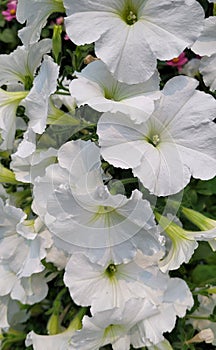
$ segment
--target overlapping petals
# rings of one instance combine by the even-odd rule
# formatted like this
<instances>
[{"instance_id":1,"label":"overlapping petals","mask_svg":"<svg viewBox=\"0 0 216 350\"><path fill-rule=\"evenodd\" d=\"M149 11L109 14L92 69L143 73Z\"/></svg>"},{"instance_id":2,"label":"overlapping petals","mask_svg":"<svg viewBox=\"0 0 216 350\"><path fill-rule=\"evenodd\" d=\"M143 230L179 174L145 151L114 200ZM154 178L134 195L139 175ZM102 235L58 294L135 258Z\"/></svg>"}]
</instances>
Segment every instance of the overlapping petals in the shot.
<instances>
[{"instance_id":1,"label":"overlapping petals","mask_svg":"<svg viewBox=\"0 0 216 350\"><path fill-rule=\"evenodd\" d=\"M146 188L150 189L150 192L159 196L164 196L176 193L182 189L189 183L191 176L205 180L209 179L215 176L216 172L216 167L215 148L212 146L215 139L216 126L213 122L215 115L216 104L214 99L209 95L195 90L197 83L195 80L184 77L176 77L169 81L163 91L163 95L157 105L155 110L146 122L138 124L119 112L114 114L108 112L103 114L98 123L98 133L102 156L114 166L124 168L132 168L134 175L138 177Z\"/></svg>"},{"instance_id":2,"label":"overlapping petals","mask_svg":"<svg viewBox=\"0 0 216 350\"><path fill-rule=\"evenodd\" d=\"M98 57L102 59L108 67L109 71L115 76L117 80L131 84L138 83L148 80L152 75L156 67L156 58L163 60L168 60L178 56L186 47L193 44L202 29L203 19L203 11L199 4L195 1L177 1L165 0L155 3L155 0L143 1L123 1L119 2L94 0L90 2L83 0L78 2L69 0L64 1L66 12L68 16L65 20L66 30L72 41L79 45L87 43L95 42L95 51ZM86 23L91 23L91 30L86 30ZM182 31L183 26L185 30Z\"/></svg>"}]
</instances>

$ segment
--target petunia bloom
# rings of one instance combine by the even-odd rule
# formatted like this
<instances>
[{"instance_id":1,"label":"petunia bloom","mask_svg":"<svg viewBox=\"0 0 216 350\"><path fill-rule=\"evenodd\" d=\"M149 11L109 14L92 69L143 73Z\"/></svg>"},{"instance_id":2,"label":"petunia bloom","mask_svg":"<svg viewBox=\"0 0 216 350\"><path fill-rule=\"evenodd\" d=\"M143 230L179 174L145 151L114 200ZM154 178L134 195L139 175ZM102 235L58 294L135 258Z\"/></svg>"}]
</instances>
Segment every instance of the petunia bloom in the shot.
<instances>
[{"instance_id":1,"label":"petunia bloom","mask_svg":"<svg viewBox=\"0 0 216 350\"><path fill-rule=\"evenodd\" d=\"M78 2L75 0L64 0L67 16L65 22L66 31L70 38L75 44L80 45L87 43L95 42L95 50L97 57L101 59L107 65L108 69L114 76L117 80L131 84L140 83L149 79L155 71L157 62L156 59L164 60L168 60L178 56L186 47L192 45L201 31L204 18L204 13L200 5L194 0L188 1L182 0L176 1L168 0L164 0L157 2L153 0L128 1L96 0L89 2L82 0ZM87 30L87 23L90 23L90 30Z\"/></svg>"},{"instance_id":2,"label":"petunia bloom","mask_svg":"<svg viewBox=\"0 0 216 350\"><path fill-rule=\"evenodd\" d=\"M75 74L78 79L73 79L69 86L71 95L76 98L78 106L86 104L98 111L103 112L109 111L114 112L119 111L130 115L132 118L136 116L136 120L139 120L139 115L143 119L144 114L146 114L146 120L154 109L154 100L160 97L159 90L159 77L157 72L147 81L143 83L131 85L119 82L111 75L106 66L101 60L96 60L83 69L81 73L76 72Z\"/></svg>"},{"instance_id":3,"label":"petunia bloom","mask_svg":"<svg viewBox=\"0 0 216 350\"><path fill-rule=\"evenodd\" d=\"M56 246L64 250L70 254L76 251L84 251L91 260L104 264L106 263L107 259L113 259L114 263L119 263L130 260L135 254L138 249L142 250L145 254L150 255L154 254L160 247L159 237L155 223L153 214L148 201L142 199L142 194L139 190L134 190L130 198L120 194L112 195L104 184L101 170L100 155L100 150L93 142L75 141L68 142L61 147L58 153L58 157L59 165L52 165L47 168L47 174L52 178L44 177L36 179L34 189L34 197L33 208L38 214L43 216L44 221L53 234ZM48 193L47 200L44 201L44 185Z\"/></svg>"},{"instance_id":4,"label":"petunia bloom","mask_svg":"<svg viewBox=\"0 0 216 350\"><path fill-rule=\"evenodd\" d=\"M200 213L188 208L184 208L183 206L182 211L182 213L193 223L201 230L204 232L211 232L216 235L216 220L209 218ZM213 251L216 251L216 238L215 238L211 240L208 240L208 242L211 247Z\"/></svg>"},{"instance_id":5,"label":"petunia bloom","mask_svg":"<svg viewBox=\"0 0 216 350\"><path fill-rule=\"evenodd\" d=\"M23 46L19 47L9 55L0 55L0 85L7 85L8 92L0 88L0 122L1 144L0 148L3 150L9 150L13 149L14 138L16 129L16 123L18 120L16 113L17 107L22 103L26 108L26 114L29 119L29 129L36 131L34 132L42 133L46 126L46 122L48 111L48 103L50 95L56 90L57 78L59 69L50 56L44 56L44 61L41 63L44 54L50 51L51 47L51 39L45 39L27 48ZM35 75L40 64L41 64L40 70L35 78ZM27 149L26 153L30 151Z\"/></svg>"},{"instance_id":6,"label":"petunia bloom","mask_svg":"<svg viewBox=\"0 0 216 350\"><path fill-rule=\"evenodd\" d=\"M184 229L170 219L171 218L164 217L156 213L156 217L159 223L163 229L165 234L169 237L170 241L168 245L167 254L160 262L159 264L162 271L165 272L169 270L173 270L179 268L182 263L187 263L190 259L194 252L194 251L198 246L198 241L211 241L216 238L216 230L196 231L189 231Z\"/></svg>"},{"instance_id":7,"label":"petunia bloom","mask_svg":"<svg viewBox=\"0 0 216 350\"><path fill-rule=\"evenodd\" d=\"M105 267L96 263L92 263L83 253L74 253L71 257L66 266L64 278L65 285L68 287L72 298L76 304L84 306L91 306L91 312L93 313L117 307L123 309L126 302L132 298L142 298L151 302L156 306L162 302L164 293L165 293L169 279L168 275L161 273L158 267L158 259L164 255L162 251L156 254L151 257L144 255L139 251L134 259L127 263L119 264L115 264L111 261L107 261Z\"/></svg>"},{"instance_id":8,"label":"petunia bloom","mask_svg":"<svg viewBox=\"0 0 216 350\"><path fill-rule=\"evenodd\" d=\"M126 302L124 308L115 308L95 313L92 318L85 316L83 320L83 328L72 336L71 345L68 349L98 350L102 346L111 343L114 350L130 350L130 343L136 348L157 344L164 340L163 333L167 331L171 331L175 326L176 316L183 317L188 309L192 308L193 300L190 290L184 281L178 278L170 279L160 305L157 307L146 300L137 298L132 298Z\"/></svg>"},{"instance_id":9,"label":"petunia bloom","mask_svg":"<svg viewBox=\"0 0 216 350\"><path fill-rule=\"evenodd\" d=\"M137 123L120 112L114 113L107 112L102 115L99 121L97 130L103 158L116 167L124 168L132 168L133 174L138 177L145 187L149 189L151 193L160 196L164 196L177 193L181 190L189 183L191 176L205 180L212 178L216 175L216 157L214 144L216 136L216 125L213 121L215 117L216 102L213 97L195 89L198 83L195 79L182 76L178 76L170 80L164 87L160 101L156 105L155 110L148 120L141 123Z\"/></svg>"}]
</instances>

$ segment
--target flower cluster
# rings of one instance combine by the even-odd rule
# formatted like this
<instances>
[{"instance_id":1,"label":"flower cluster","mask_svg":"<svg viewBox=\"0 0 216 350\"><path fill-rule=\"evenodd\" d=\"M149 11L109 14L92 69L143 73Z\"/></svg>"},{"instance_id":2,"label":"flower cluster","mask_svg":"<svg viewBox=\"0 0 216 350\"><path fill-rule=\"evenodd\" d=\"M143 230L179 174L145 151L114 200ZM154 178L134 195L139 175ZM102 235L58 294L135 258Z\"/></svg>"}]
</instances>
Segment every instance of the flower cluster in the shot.
<instances>
[{"instance_id":1,"label":"flower cluster","mask_svg":"<svg viewBox=\"0 0 216 350\"><path fill-rule=\"evenodd\" d=\"M163 334L174 330L177 318L183 318L194 303L193 296L186 282L181 277L170 277L169 272L177 269L184 263L188 263L198 245L198 241L208 242L212 250L216 250L216 223L188 208L181 208L181 214L200 229L185 229L177 216L180 203L175 201L192 179L209 180L216 176L216 126L215 122L216 104L213 92L216 88L215 63L216 55L215 16L206 17L202 7L197 0L138 0L91 0L17 0L8 2L8 10L1 12L8 22L16 17L23 26L18 33L22 44L9 54L0 54L0 156L3 161L0 176L7 185L0 188L0 269L2 277L0 284L0 326L3 331L27 321L31 316L27 307L48 299L50 285L61 275L61 288L49 312L48 335L38 334L33 330L24 337L26 347L32 345L35 350L73 350L98 350L109 344L116 350L128 350L132 348L173 349ZM175 66L181 74L183 65L189 60L184 50L190 50L190 54L203 56L198 69L211 93L200 91L198 81L190 76L179 75L162 82L156 60L165 61L163 66ZM65 74L61 26L64 22L65 33L74 45L90 45L96 57L88 56L89 64L84 67L76 64L75 55L70 57L74 69ZM42 31L50 17L52 21L57 12L52 38L41 38ZM70 301L61 311L61 301L68 288ZM157 207L157 200L167 199L163 209ZM202 326L197 323L196 328L202 331ZM64 45L73 45L68 40Z\"/></svg>"},{"instance_id":2,"label":"flower cluster","mask_svg":"<svg viewBox=\"0 0 216 350\"><path fill-rule=\"evenodd\" d=\"M17 4L17 0L10 0L7 4L7 10L3 11L2 12L3 17L4 15L5 20L10 22L11 21L16 18L16 12Z\"/></svg>"}]
</instances>

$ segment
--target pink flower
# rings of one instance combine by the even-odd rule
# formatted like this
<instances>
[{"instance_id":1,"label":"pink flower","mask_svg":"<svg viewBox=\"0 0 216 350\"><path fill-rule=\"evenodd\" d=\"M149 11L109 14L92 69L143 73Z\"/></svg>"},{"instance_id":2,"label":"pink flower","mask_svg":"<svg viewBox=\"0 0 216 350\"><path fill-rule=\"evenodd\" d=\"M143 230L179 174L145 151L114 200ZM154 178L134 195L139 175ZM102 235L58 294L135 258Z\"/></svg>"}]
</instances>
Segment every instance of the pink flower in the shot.
<instances>
[{"instance_id":1,"label":"pink flower","mask_svg":"<svg viewBox=\"0 0 216 350\"><path fill-rule=\"evenodd\" d=\"M58 25L62 25L64 22L64 17L58 17L56 20L56 24Z\"/></svg>"},{"instance_id":2,"label":"pink flower","mask_svg":"<svg viewBox=\"0 0 216 350\"><path fill-rule=\"evenodd\" d=\"M10 21L16 18L16 12L17 4L17 0L13 0L9 1L7 5L7 9L6 11L2 11L2 15L3 15L6 21Z\"/></svg>"},{"instance_id":3,"label":"pink flower","mask_svg":"<svg viewBox=\"0 0 216 350\"><path fill-rule=\"evenodd\" d=\"M65 33L64 40L68 41L66 40L70 40L69 36L66 34Z\"/></svg>"},{"instance_id":4,"label":"pink flower","mask_svg":"<svg viewBox=\"0 0 216 350\"><path fill-rule=\"evenodd\" d=\"M166 62L166 64L170 66L177 67L177 68L179 72L182 68L184 64L188 62L188 58L186 57L185 52L182 52L178 57L174 58L173 59Z\"/></svg>"}]
</instances>

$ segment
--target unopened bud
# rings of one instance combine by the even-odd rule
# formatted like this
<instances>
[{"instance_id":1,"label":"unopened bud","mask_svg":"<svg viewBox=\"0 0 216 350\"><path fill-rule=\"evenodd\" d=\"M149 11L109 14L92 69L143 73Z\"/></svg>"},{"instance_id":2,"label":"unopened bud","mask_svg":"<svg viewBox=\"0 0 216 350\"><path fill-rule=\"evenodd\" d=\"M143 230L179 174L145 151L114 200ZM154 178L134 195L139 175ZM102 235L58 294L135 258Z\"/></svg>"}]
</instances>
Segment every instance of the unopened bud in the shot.
<instances>
[{"instance_id":1,"label":"unopened bud","mask_svg":"<svg viewBox=\"0 0 216 350\"><path fill-rule=\"evenodd\" d=\"M212 343L214 339L214 335L213 331L209 328L208 328L201 331L192 338L190 340L186 341L186 344L197 343L205 342L206 343Z\"/></svg>"},{"instance_id":2,"label":"unopened bud","mask_svg":"<svg viewBox=\"0 0 216 350\"><path fill-rule=\"evenodd\" d=\"M53 335L57 334L61 332L61 330L59 322L59 316L53 313L50 317L47 325L47 330L49 335Z\"/></svg>"},{"instance_id":3,"label":"unopened bud","mask_svg":"<svg viewBox=\"0 0 216 350\"><path fill-rule=\"evenodd\" d=\"M84 59L84 64L86 64L86 65L97 60L101 60L99 58L93 57L93 56L89 54L90 55L87 55Z\"/></svg>"}]
</instances>

